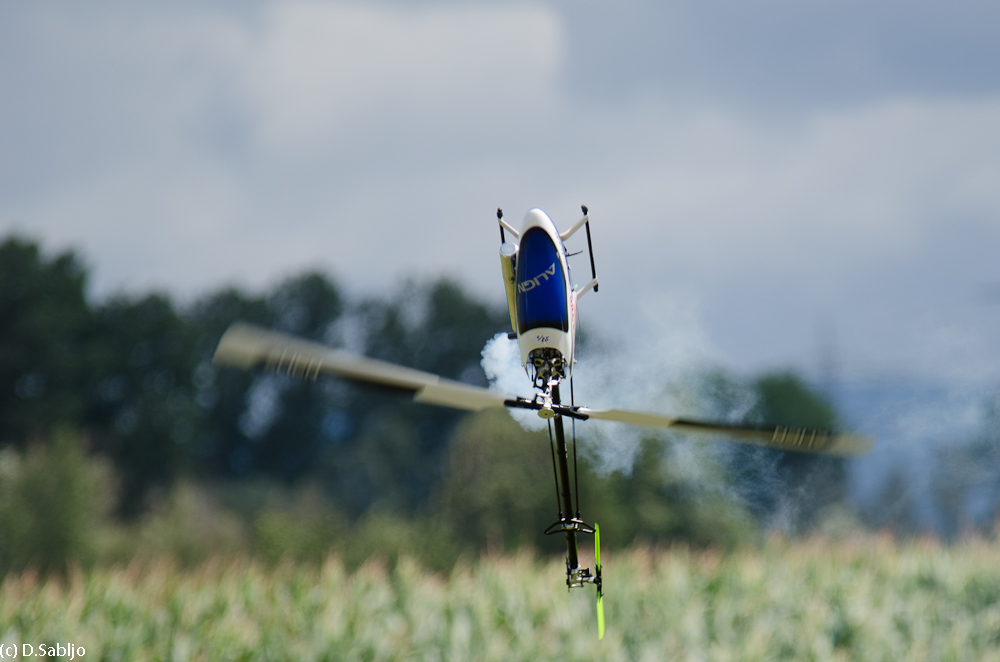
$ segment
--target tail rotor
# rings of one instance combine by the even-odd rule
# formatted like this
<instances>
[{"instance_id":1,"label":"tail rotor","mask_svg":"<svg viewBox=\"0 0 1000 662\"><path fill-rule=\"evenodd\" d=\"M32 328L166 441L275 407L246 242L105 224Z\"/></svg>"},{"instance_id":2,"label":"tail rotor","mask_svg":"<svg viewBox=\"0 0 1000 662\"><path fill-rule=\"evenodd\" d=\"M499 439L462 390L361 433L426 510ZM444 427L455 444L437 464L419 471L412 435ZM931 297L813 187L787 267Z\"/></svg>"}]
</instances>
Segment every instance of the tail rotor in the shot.
<instances>
[{"instance_id":1,"label":"tail rotor","mask_svg":"<svg viewBox=\"0 0 1000 662\"><path fill-rule=\"evenodd\" d=\"M595 582L597 590L597 612L599 640L603 639L605 631L605 622L603 604L602 573L602 569L600 559L600 541L599 526L595 523L594 527L595 531Z\"/></svg>"}]
</instances>

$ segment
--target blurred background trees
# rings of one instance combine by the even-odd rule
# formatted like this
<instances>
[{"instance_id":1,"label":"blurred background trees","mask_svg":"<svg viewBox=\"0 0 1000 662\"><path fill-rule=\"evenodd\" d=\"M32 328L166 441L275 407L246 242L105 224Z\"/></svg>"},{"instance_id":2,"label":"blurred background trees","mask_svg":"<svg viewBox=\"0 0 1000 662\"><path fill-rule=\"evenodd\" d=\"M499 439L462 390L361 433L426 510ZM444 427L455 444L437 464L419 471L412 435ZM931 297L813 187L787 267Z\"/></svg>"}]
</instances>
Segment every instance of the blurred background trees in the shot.
<instances>
[{"instance_id":1,"label":"blurred background trees","mask_svg":"<svg viewBox=\"0 0 1000 662\"><path fill-rule=\"evenodd\" d=\"M557 516L548 435L523 431L504 411L471 415L413 403L395 394L333 380L305 383L279 376L215 369L210 361L219 337L232 321L243 320L467 382L486 385L480 361L485 342L509 326L507 311L472 298L454 282L404 283L393 296L351 301L329 277L314 271L295 276L260 294L227 288L180 307L165 294L124 295L93 303L86 298L86 269L71 251L50 258L31 240L10 236L0 247L0 567L65 568L67 562L168 552L185 562L240 548L276 560L284 554L317 559L332 549L359 563L369 554L418 554L435 567L446 567L462 554L527 547L558 553L560 542L541 533ZM631 470L606 473L582 452L579 463L585 517L603 523L608 545L681 541L699 545L731 546L754 539L764 527L784 516L788 531L809 531L827 507L846 499L843 462L727 444L724 451L699 454L697 477L674 461L687 442L671 435L642 438ZM738 394L757 403L746 420L828 428L838 423L832 407L794 374L767 375L746 383L717 373L704 377L720 407Z\"/></svg>"},{"instance_id":2,"label":"blurred background trees","mask_svg":"<svg viewBox=\"0 0 1000 662\"><path fill-rule=\"evenodd\" d=\"M85 415L92 386L94 345L96 341L93 313L84 296L85 272L77 257L69 252L46 260L35 243L12 236L0 244L0 385L0 441L24 448L31 439L38 436L58 421L80 421Z\"/></svg>"}]
</instances>

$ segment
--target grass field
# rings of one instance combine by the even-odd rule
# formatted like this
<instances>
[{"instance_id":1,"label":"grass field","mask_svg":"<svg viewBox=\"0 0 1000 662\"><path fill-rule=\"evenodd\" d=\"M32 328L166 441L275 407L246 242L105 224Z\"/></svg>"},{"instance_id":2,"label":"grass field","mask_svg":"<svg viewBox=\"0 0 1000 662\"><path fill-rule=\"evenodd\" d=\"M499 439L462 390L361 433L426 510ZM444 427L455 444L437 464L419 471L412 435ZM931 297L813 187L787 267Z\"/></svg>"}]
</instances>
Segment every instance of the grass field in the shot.
<instances>
[{"instance_id":1,"label":"grass field","mask_svg":"<svg viewBox=\"0 0 1000 662\"><path fill-rule=\"evenodd\" d=\"M592 590L566 594L561 561L522 555L460 564L447 576L433 574L404 559L391 571L374 561L349 574L334 557L322 565L285 563L274 567L246 560L216 560L188 570L163 562L72 573L65 579L40 580L30 573L7 576L0 590L0 643L72 643L86 648L85 660L837 660L1000 660L1000 544L977 539L943 547L930 542L897 544L887 538L866 538L841 543L772 541L757 549L727 553L692 551L682 547L656 551L641 549L604 554L608 635L598 642Z\"/></svg>"}]
</instances>

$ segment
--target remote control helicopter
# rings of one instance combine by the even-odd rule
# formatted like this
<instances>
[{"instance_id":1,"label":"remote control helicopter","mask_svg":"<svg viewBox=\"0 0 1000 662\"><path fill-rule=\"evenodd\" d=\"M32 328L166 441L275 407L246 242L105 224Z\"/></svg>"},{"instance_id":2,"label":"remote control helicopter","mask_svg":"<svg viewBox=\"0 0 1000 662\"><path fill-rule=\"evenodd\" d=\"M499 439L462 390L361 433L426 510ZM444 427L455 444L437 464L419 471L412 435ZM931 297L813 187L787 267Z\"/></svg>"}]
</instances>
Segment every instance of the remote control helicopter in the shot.
<instances>
[{"instance_id":1,"label":"remote control helicopter","mask_svg":"<svg viewBox=\"0 0 1000 662\"><path fill-rule=\"evenodd\" d=\"M562 234L546 213L537 208L528 211L519 230L504 221L502 210L496 210L500 231L500 260L512 331L508 337L518 340L521 362L536 392L530 397L504 393L448 379L433 374L338 350L323 345L241 323L234 323L221 338L213 360L215 364L248 370L258 368L313 380L324 374L410 393L416 402L471 411L498 407L532 410L547 421L559 509L556 521L546 529L545 534L564 534L566 542L566 586L571 589L593 584L596 588L599 639L604 635L603 591L599 527L581 519L576 468L575 424L572 437L573 469L571 473L565 421L603 420L728 437L734 441L790 451L847 456L868 453L873 443L869 438L826 430L779 426L747 426L670 417L661 414L617 409L594 409L576 404L573 395L573 369L575 362L578 300L599 287L594 260L588 207L581 206L582 217ZM590 261L590 280L581 285L572 281L565 241L584 227ZM581 534L594 535L595 568L581 567L576 537ZM563 384L569 384L569 403L563 402Z\"/></svg>"}]
</instances>

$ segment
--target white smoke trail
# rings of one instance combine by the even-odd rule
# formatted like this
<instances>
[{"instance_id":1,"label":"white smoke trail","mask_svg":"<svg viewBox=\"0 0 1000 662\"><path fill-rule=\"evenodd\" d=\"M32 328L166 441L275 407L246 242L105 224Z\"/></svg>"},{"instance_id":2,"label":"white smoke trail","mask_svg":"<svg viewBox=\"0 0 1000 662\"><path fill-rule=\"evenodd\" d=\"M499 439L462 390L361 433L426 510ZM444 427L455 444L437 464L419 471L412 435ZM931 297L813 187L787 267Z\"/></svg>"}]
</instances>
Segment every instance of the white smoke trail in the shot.
<instances>
[{"instance_id":1,"label":"white smoke trail","mask_svg":"<svg viewBox=\"0 0 1000 662\"><path fill-rule=\"evenodd\" d=\"M596 409L620 408L691 417L707 417L737 420L754 405L753 396L745 388L725 411L719 411L719 399L707 392L704 376L708 369L723 363L720 353L712 347L700 323L697 306L688 298L665 295L647 302L640 312L641 324L629 330L629 341L616 344L596 342L579 354L574 371L574 402ZM660 430L599 421L577 424L577 433L599 472L630 471L642 438L666 434ZM484 346L482 365L493 389L510 394L529 395L533 393L530 381L521 365L517 342L499 333ZM671 444L671 460L686 475L697 481L704 473L702 444ZM511 411L511 415L528 430L545 429L546 423L534 411ZM569 388L562 388L564 402L570 398Z\"/></svg>"},{"instance_id":2,"label":"white smoke trail","mask_svg":"<svg viewBox=\"0 0 1000 662\"><path fill-rule=\"evenodd\" d=\"M720 354L710 343L700 321L698 306L691 299L679 296L663 295L655 299L645 301L640 313L640 323L629 330L628 341L609 346L587 347L581 354L575 369L576 401L593 408L619 408L690 417L705 417L711 404L704 396L701 386L702 377L709 368L722 363ZM669 434L661 430L594 421L581 426L586 444L600 472L629 471L642 438ZM699 449L687 449L684 445L673 448L671 460L685 466L680 469L695 478L702 473Z\"/></svg>"},{"instance_id":3,"label":"white smoke trail","mask_svg":"<svg viewBox=\"0 0 1000 662\"><path fill-rule=\"evenodd\" d=\"M989 395L995 388L992 383L972 380L954 383L898 379L844 385L849 394L847 409L852 419L862 428L876 436L877 442L871 455L856 461L852 478L852 492L874 521L884 520L889 511L903 509L900 515L913 520L922 529L948 534L957 530L961 523L948 520L949 515L940 511L934 484L943 476L958 483L951 488L962 490L979 481L976 476L947 475L948 467L942 465L942 458L950 450L960 450L984 437L989 425ZM888 503L886 491L894 474L905 476L907 491L901 504ZM960 515L972 520L984 518L977 510L985 510L987 519L997 504L992 503L976 508L974 503L962 504ZM976 473L998 474L994 467L968 467Z\"/></svg>"},{"instance_id":4,"label":"white smoke trail","mask_svg":"<svg viewBox=\"0 0 1000 662\"><path fill-rule=\"evenodd\" d=\"M904 472L913 516L922 528L944 532L957 528L938 507L934 486L942 472L940 461L943 448L960 447L982 438L987 426L987 395L996 391L997 378L992 374L985 378L978 374L957 379L921 380L907 377L841 382L836 404L848 429L877 437L873 454L850 461L848 474L850 501L871 514L893 505L880 503L894 473ZM721 398L707 374L728 362L711 343L701 324L697 306L684 297L665 295L644 305L639 324L628 327L626 339L613 343L592 338L579 354L574 370L575 402L595 409L621 408L680 416L738 422L756 405L756 393L746 380L729 384L730 391ZM642 438L667 435L674 442L667 445L668 461L676 472L695 483L705 492L749 503L759 494L776 494L784 483L776 456L762 453L741 459L754 462L755 484L733 485L720 476L718 467L737 447L698 435L678 435L664 431L600 421L586 421L575 426L583 450L599 473L630 472ZM494 390L530 397L534 391L521 364L517 342L500 333L483 348L482 366ZM989 520L1000 507L1000 471L996 469L986 479L958 476L966 492L965 516L974 521ZM794 530L801 496L793 491L782 495L766 525L772 529ZM534 411L519 410L510 413L527 430L545 430L546 423ZM976 493L966 485L986 484L985 503L972 503ZM569 389L563 386L563 398L568 401Z\"/></svg>"},{"instance_id":5,"label":"white smoke trail","mask_svg":"<svg viewBox=\"0 0 1000 662\"><path fill-rule=\"evenodd\" d=\"M534 392L531 382L520 362L520 351L516 340L508 338L507 333L499 333L487 342L482 351L482 359L481 364L492 389L506 394L526 397L530 397ZM525 429L535 431L546 428L546 422L532 410L510 409L511 416Z\"/></svg>"}]
</instances>

